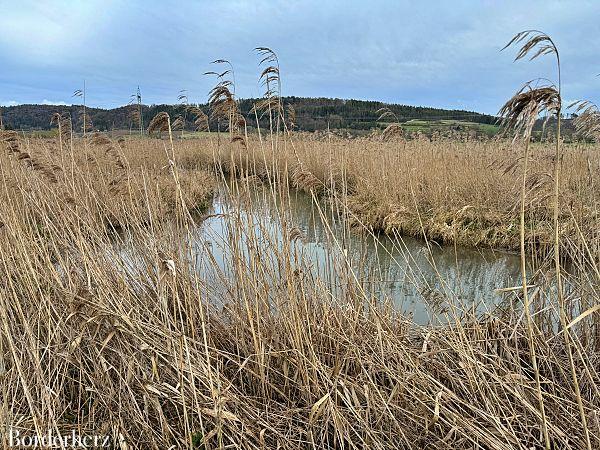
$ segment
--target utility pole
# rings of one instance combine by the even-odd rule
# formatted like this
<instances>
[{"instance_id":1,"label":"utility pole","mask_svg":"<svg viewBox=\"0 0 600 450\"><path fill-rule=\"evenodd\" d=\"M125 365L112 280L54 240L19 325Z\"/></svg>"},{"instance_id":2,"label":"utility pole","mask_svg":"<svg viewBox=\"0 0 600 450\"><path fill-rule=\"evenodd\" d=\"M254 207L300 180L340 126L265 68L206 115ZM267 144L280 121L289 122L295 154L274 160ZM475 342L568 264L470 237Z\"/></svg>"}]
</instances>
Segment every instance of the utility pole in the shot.
<instances>
[{"instance_id":1,"label":"utility pole","mask_svg":"<svg viewBox=\"0 0 600 450\"><path fill-rule=\"evenodd\" d=\"M137 91L137 98L138 110L139 118L140 136L143 136L143 125L142 104L142 100L141 93L139 85L138 84Z\"/></svg>"}]
</instances>

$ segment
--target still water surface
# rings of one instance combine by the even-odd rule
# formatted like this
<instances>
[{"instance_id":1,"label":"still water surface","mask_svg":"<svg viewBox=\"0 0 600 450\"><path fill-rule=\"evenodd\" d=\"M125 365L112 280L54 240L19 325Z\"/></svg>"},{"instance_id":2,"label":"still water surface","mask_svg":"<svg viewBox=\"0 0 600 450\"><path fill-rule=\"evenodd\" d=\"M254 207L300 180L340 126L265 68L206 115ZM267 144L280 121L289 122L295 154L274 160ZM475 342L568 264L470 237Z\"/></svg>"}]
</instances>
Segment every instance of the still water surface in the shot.
<instances>
[{"instance_id":1,"label":"still water surface","mask_svg":"<svg viewBox=\"0 0 600 450\"><path fill-rule=\"evenodd\" d=\"M279 208L267 189L256 191L250 207L240 209L232 206L224 194L217 196L207 218L199 226L194 237L199 255L210 251L210 264L206 264L207 258L198 257L197 268L206 275L217 265L224 274L231 273L231 242L236 241L240 248L251 245L259 249L262 258L274 258L275 250L283 245L281 220L296 228L293 244L297 257L304 262L303 267L309 266L314 275L325 281L333 293L341 282L339 263L345 256L347 261L345 276L350 268L361 283L368 297L392 301L395 307L412 316L416 322L424 324L434 320L444 320L445 314L457 310L450 305L458 305L462 308L475 308L480 312L490 311L507 296L495 290L519 285L519 259L516 255L498 251L440 246L410 237L390 236L351 232L339 220L340 215L327 209L332 207L315 201L307 194L293 191L288 197L284 208ZM236 215L238 228L232 229L231 215ZM290 211L284 220L279 215L279 210ZM329 217L327 221L321 220L323 216ZM231 238L234 233L237 239Z\"/></svg>"}]
</instances>

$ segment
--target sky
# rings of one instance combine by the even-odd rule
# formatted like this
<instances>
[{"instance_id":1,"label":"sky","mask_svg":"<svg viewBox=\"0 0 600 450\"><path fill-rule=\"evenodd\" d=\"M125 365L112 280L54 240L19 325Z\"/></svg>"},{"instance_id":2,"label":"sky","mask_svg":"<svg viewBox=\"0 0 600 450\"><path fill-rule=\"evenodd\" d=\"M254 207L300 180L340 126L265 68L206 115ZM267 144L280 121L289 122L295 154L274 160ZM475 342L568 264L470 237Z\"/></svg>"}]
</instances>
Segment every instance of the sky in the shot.
<instances>
[{"instance_id":1,"label":"sky","mask_svg":"<svg viewBox=\"0 0 600 450\"><path fill-rule=\"evenodd\" d=\"M227 58L234 65L237 96L244 98L261 96L259 58L253 48L260 46L271 47L280 59L283 95L364 99L404 104L470 110L493 114L524 82L541 76L556 81L555 63L549 56L538 60L513 62L516 48L499 52L515 33L529 28L543 30L554 39L561 55L563 98L567 101L581 99L600 100L600 1L504 1L304 0L223 0L169 1L108 0L62 1L0 0L0 106L28 103L64 104L81 103L71 95L86 83L87 105L108 108L126 104L139 85L146 104L175 103L180 90L185 89L190 101L204 103L216 79L202 74L215 69L210 61Z\"/></svg>"}]
</instances>

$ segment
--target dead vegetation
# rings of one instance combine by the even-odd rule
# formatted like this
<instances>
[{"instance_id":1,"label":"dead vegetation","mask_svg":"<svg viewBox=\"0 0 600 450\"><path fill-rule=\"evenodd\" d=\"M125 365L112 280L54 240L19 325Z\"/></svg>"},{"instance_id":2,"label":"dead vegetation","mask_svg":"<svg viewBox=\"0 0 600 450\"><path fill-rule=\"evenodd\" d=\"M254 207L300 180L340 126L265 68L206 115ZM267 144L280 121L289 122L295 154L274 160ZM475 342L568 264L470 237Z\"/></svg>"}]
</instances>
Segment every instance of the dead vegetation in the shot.
<instances>
[{"instance_id":1,"label":"dead vegetation","mask_svg":"<svg viewBox=\"0 0 600 450\"><path fill-rule=\"evenodd\" d=\"M171 118L163 114L150 123L150 130L165 134L164 139L116 140L97 135L85 140L74 138L63 118L55 118L61 130L56 140L25 140L14 133L2 133L0 218L0 378L2 423L28 434L55 430L110 435L115 448L379 448L480 448L487 449L600 447L600 405L598 363L598 189L599 158L596 147L585 144L563 146L559 159L546 143L532 145L527 156L509 140L487 141L438 137L407 140L389 130L385 140L306 137L296 131L279 100L279 63L271 50L260 48L266 62L267 102L254 112L271 116L272 128L252 137L235 106L235 88L220 75L210 98L226 132L191 141L174 139ZM445 325L420 326L368 295L351 261L340 253L331 266L342 281L336 288L310 271L313 261L297 251L296 242L303 235L285 205L290 186L330 199L332 209L364 232L391 230L445 242L521 249L530 271L524 274L524 296L510 287L507 309L480 317L471 310L448 309ZM192 211L204 205L215 189L215 173L231 206L224 212L223 265L217 264L211 242L196 238L198 223ZM266 193L280 204L276 216L250 225L243 209L252 207L252 186L259 181L267 185ZM570 267L558 265L565 284L556 284L554 261L547 259L541 247L553 248L557 223L561 248ZM508 115L520 121L519 111L540 112L529 99L515 98ZM282 231L278 238L264 239L273 220ZM555 181L559 182L560 204L552 204ZM551 178L556 162L561 166L560 178ZM334 217L320 209L325 223Z\"/></svg>"},{"instance_id":2,"label":"dead vegetation","mask_svg":"<svg viewBox=\"0 0 600 450\"><path fill-rule=\"evenodd\" d=\"M77 180L74 200L59 197L72 193L68 153L62 166L58 148L33 151L58 162L55 184L11 155L1 157L6 197L1 204L0 259L4 276L0 284L2 421L30 433L53 427L64 431L75 428L89 434L111 434L113 441L137 448L224 448L232 445L242 448L527 448L542 444L534 374L527 355L531 346L536 347L550 441L558 448L580 448L583 438L563 341L545 315L536 315L536 332L529 338L518 307L502 316L480 318L461 312L445 327L421 327L398 315L390 305L374 304L348 272L344 289L333 297L326 284L310 275L309 262L295 253L293 219L281 221L287 241L256 244L236 206L228 212L227 265L235 271L225 275L210 263L210 252L201 252L202 261L216 272L215 279L189 269L198 253L184 243L195 226L182 209L174 209L171 218L183 226L174 228L160 218L162 198L149 168L140 171L146 190L147 226L141 225L131 192L137 186L105 148L114 143L99 138L89 145L86 175L103 166L95 181ZM577 333L577 369L581 375L582 399L594 445L600 445L596 323L592 314L572 327ZM116 146L126 171L165 148L162 140ZM129 224L126 239L107 236L100 211L114 211L117 195L128 198L118 210ZM177 141L176 154L188 159L199 143ZM552 297L538 292L534 305L552 310ZM590 284L581 301L594 305L598 295ZM247 202L248 189L234 181L238 202ZM127 187L122 194L109 192L113 179ZM342 180L344 172L332 172L326 179ZM298 174L297 180L319 187ZM340 273L346 263L338 261Z\"/></svg>"},{"instance_id":3,"label":"dead vegetation","mask_svg":"<svg viewBox=\"0 0 600 450\"><path fill-rule=\"evenodd\" d=\"M336 199L349 209L358 230L363 226L387 233L397 232L442 243L519 250L519 221L522 150L511 145L511 140L482 140L457 137L398 139L382 142L377 139L332 137L325 139L296 133L292 143L286 143L275 156L257 138L250 136L247 152L240 153L238 149L217 144L215 139L204 138L201 142L181 143L183 163L186 167L207 167L213 164L214 154L226 172L251 173L266 181L278 177L289 178L294 187ZM582 233L589 244L598 245L600 237L597 227L599 219L600 191L597 180L600 173L600 154L596 145L582 143L563 146L560 209L561 233L566 240L579 241ZM552 176L554 156L553 148L535 142L532 146L527 177L526 228L526 243L544 252L551 251L553 240ZM276 166L278 174L268 173Z\"/></svg>"}]
</instances>

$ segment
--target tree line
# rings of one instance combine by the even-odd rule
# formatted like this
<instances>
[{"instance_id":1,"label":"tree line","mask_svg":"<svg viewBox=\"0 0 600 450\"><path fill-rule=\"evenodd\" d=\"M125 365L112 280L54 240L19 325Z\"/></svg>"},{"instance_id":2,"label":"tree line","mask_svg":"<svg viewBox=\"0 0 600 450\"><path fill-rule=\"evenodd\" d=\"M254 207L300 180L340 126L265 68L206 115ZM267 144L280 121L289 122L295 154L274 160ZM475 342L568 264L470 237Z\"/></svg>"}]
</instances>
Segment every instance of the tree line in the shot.
<instances>
[{"instance_id":1,"label":"tree line","mask_svg":"<svg viewBox=\"0 0 600 450\"><path fill-rule=\"evenodd\" d=\"M443 120L466 121L485 124L497 123L495 116L470 111L445 109L385 103L373 101L294 97L282 97L282 103L285 108L293 107L294 113L294 127L302 131L313 131L331 129L366 130L385 127L385 121L380 120L380 108L387 108L394 113L399 123L415 119L432 121ZM47 130L51 128L50 119L54 113L70 116L75 130L81 130L83 125L83 109L81 105L42 105L28 104L1 108L2 117L5 128L20 130ZM88 130L110 131L115 130L136 130L138 121L135 115L135 104L112 109L86 108ZM142 105L143 123L148 123L159 111L165 111L173 118L180 116L185 117L186 129L191 130L195 129L192 112L182 104L162 105ZM256 115L253 108L259 99L243 99L238 101L240 112L246 117L249 127L256 124ZM203 111L210 117L210 111L206 104L193 105ZM260 126L268 126L268 118L258 114ZM209 119L209 127L214 130L219 125L214 121Z\"/></svg>"}]
</instances>

